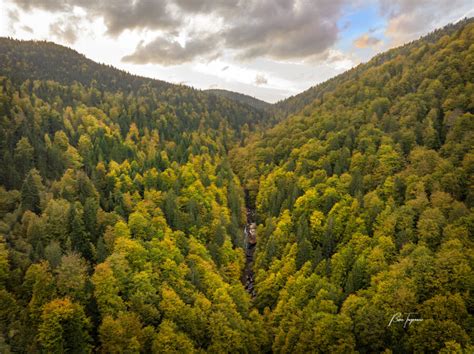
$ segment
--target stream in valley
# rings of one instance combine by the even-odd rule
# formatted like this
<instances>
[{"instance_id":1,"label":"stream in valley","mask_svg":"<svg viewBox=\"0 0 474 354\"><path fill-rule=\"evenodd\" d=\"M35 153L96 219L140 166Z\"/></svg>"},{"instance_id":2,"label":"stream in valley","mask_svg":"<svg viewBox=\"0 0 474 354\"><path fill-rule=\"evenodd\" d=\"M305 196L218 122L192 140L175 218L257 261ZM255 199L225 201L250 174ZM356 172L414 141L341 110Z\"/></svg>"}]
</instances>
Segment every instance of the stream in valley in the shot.
<instances>
[{"instance_id":1,"label":"stream in valley","mask_svg":"<svg viewBox=\"0 0 474 354\"><path fill-rule=\"evenodd\" d=\"M257 239L256 238L256 219L255 210L249 206L248 197L248 192L246 192L247 218L247 222L244 228L245 240L244 245L246 261L245 262L245 266L243 274L243 283L247 292L248 292L253 299L256 295L254 280L254 273L253 269L254 259L254 254L256 246Z\"/></svg>"}]
</instances>

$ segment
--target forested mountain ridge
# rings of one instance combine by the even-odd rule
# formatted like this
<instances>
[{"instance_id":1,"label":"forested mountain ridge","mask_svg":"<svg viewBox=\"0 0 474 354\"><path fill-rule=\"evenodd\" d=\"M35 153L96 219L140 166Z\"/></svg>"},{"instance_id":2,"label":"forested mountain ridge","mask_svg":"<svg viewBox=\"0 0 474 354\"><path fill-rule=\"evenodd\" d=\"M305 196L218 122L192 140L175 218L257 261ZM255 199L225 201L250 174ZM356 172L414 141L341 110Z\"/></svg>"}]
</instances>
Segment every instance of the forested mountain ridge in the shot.
<instances>
[{"instance_id":1,"label":"forested mountain ridge","mask_svg":"<svg viewBox=\"0 0 474 354\"><path fill-rule=\"evenodd\" d=\"M251 131L265 124L265 114L247 105L186 87L131 76L115 69L87 62L86 76L77 70L86 59L72 51L52 44L2 40L13 48L1 52L0 106L0 189L0 352L89 352L93 349L104 352L150 352L207 350L212 352L235 351L258 352L268 343L260 313L250 307L250 299L240 282L244 262L242 228L245 221L244 194L227 158L228 149L244 142ZM104 78L104 85L95 79Z\"/></svg>"},{"instance_id":2,"label":"forested mountain ridge","mask_svg":"<svg viewBox=\"0 0 474 354\"><path fill-rule=\"evenodd\" d=\"M251 96L231 91L220 89L209 89L204 91L207 92L241 102L249 105L260 110L265 110L271 107L271 104Z\"/></svg>"},{"instance_id":3,"label":"forested mountain ridge","mask_svg":"<svg viewBox=\"0 0 474 354\"><path fill-rule=\"evenodd\" d=\"M228 99L227 95L217 95L183 85L178 85L159 80L134 75L108 65L96 63L72 49L48 41L26 41L7 38L0 38L0 76L6 77L16 85L34 81L51 81L69 87L70 92L77 84L89 89L91 104L96 104L105 93L119 93L125 96L132 95L153 95L157 100L176 103L176 100L182 100L194 105L199 104L204 105L210 112L218 107L224 109L241 110L236 114L229 112L229 124L233 124L234 128L239 129L246 124L254 126L258 124L265 126L267 118L262 109L238 100Z\"/></svg>"},{"instance_id":4,"label":"forested mountain ridge","mask_svg":"<svg viewBox=\"0 0 474 354\"><path fill-rule=\"evenodd\" d=\"M405 46L394 49L335 79L336 84L322 84L320 93L298 113L281 122L248 145L231 151L233 167L254 199L259 226L254 268L256 295L254 305L265 313L274 352L384 352L471 352L473 348L474 230L474 20L468 19ZM406 326L390 321L394 316L404 322L408 315L423 320Z\"/></svg>"},{"instance_id":5,"label":"forested mountain ridge","mask_svg":"<svg viewBox=\"0 0 474 354\"><path fill-rule=\"evenodd\" d=\"M473 191L474 26L472 18L377 57L313 91L273 115L238 102L187 87L136 77L105 66L96 66L72 51L46 43L0 40L4 50L0 54L0 163L0 230L0 352L252 352L462 352L473 350ZM244 187L251 192L247 202L256 208L258 227L254 269L256 296L253 300L240 282L244 268L243 231L246 220ZM400 322L388 323L398 313L403 317L410 313L423 320L404 328ZM290 114L271 130L268 126ZM86 61L85 76L81 75L82 62ZM53 59L41 50L57 53Z\"/></svg>"},{"instance_id":6,"label":"forested mountain ridge","mask_svg":"<svg viewBox=\"0 0 474 354\"><path fill-rule=\"evenodd\" d=\"M51 80L66 85L70 85L77 82L85 86L95 85L97 89L112 91L121 90L127 92L138 89L148 82L154 89L165 90L173 85L166 82L137 76L104 64L98 64L72 49L48 41L26 41L9 38L0 38L0 75L8 77L12 81L21 82L28 80Z\"/></svg>"},{"instance_id":7,"label":"forested mountain ridge","mask_svg":"<svg viewBox=\"0 0 474 354\"><path fill-rule=\"evenodd\" d=\"M472 22L472 18L465 19L436 30L418 40L413 41L400 47L378 54L368 63L361 64L339 75L300 93L277 102L270 107L269 110L276 120L280 119L299 112L306 106L310 104L317 99L321 99L326 92L334 91L340 83L349 80L357 80L360 73L366 71L368 66L373 65L380 65L389 60L401 54L407 53L415 48L419 48L420 43L426 44L436 42L443 36L450 35L464 27L468 23Z\"/></svg>"}]
</instances>

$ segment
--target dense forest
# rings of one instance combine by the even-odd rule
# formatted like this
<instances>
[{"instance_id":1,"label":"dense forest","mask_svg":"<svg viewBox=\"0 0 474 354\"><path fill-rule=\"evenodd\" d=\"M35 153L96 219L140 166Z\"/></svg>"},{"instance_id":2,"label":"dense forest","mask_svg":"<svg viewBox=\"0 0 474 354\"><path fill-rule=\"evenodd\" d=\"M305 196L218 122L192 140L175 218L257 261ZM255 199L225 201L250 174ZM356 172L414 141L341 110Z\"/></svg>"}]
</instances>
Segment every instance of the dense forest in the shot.
<instances>
[{"instance_id":1,"label":"dense forest","mask_svg":"<svg viewBox=\"0 0 474 354\"><path fill-rule=\"evenodd\" d=\"M248 105L263 111L270 110L272 106L271 104L251 96L226 90L220 89L207 89L206 92L225 97Z\"/></svg>"},{"instance_id":2,"label":"dense forest","mask_svg":"<svg viewBox=\"0 0 474 354\"><path fill-rule=\"evenodd\" d=\"M212 352L277 353L468 352L474 351L474 250L474 20L466 19L404 46L379 55L374 59L288 100L270 106L236 94L202 91L136 76L91 61L72 50L51 43L0 39L0 196L0 353L133 353ZM253 263L255 291L249 294L243 283L247 244L243 230L249 215L256 215L257 239ZM416 322L405 324L410 315Z\"/></svg>"}]
</instances>

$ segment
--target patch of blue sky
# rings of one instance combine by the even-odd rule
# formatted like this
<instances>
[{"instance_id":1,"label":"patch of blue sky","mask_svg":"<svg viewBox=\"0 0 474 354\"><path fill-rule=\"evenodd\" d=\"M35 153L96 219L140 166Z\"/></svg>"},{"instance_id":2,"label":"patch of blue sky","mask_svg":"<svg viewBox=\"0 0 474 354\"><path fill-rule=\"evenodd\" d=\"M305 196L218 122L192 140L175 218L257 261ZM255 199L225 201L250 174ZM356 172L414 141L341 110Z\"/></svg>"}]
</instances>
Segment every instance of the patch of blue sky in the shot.
<instances>
[{"instance_id":1,"label":"patch of blue sky","mask_svg":"<svg viewBox=\"0 0 474 354\"><path fill-rule=\"evenodd\" d=\"M370 36L372 36L386 42L387 39L384 34L387 23L387 19L381 15L378 5L374 2L370 2L370 4L347 5L343 10L343 14L338 21L339 33L339 38L335 46L338 49L344 52L350 52L354 50L354 41L361 36L367 33Z\"/></svg>"}]
</instances>

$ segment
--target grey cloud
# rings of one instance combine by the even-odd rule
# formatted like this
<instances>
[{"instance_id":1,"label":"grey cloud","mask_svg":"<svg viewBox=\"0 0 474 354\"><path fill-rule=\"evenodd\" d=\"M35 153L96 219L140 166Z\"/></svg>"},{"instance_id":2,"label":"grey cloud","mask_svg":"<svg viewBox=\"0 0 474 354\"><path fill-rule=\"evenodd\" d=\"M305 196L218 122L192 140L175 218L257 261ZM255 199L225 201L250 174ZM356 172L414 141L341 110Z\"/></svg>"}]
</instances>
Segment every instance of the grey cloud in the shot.
<instances>
[{"instance_id":1,"label":"grey cloud","mask_svg":"<svg viewBox=\"0 0 474 354\"><path fill-rule=\"evenodd\" d=\"M242 1L240 0L175 0L175 2L182 10L186 12L197 13L207 13L216 12L223 13L231 11L236 9Z\"/></svg>"},{"instance_id":2,"label":"grey cloud","mask_svg":"<svg viewBox=\"0 0 474 354\"><path fill-rule=\"evenodd\" d=\"M185 27L191 22L187 16L198 14L204 14L218 17L225 27L214 29L213 42L207 42L207 51L204 47L204 40L209 38L209 27L206 34L194 34L184 49L175 43L158 38L153 45L138 46L137 51L126 58L132 60L162 63L183 63L199 56L208 57L216 53L215 46L232 50L237 58L248 59L264 56L279 60L304 59L321 59L327 56L327 51L337 41L339 28L337 24L344 6L349 0L133 0L10 0L20 8L28 11L38 9L68 15L78 6L86 12L85 19L102 18L111 36L117 36L125 30L164 30L163 36L169 38L175 37L180 31L190 29ZM469 5L467 0L379 0L380 13L389 19L385 34L396 44L413 39L425 32L449 21ZM70 42L78 36L77 29L66 24L53 24L50 31ZM358 42L359 45L372 45L376 42L374 37ZM18 18L14 11L9 11L11 23L18 23ZM175 54L166 50L178 50L179 57Z\"/></svg>"},{"instance_id":3,"label":"grey cloud","mask_svg":"<svg viewBox=\"0 0 474 354\"><path fill-rule=\"evenodd\" d=\"M10 9L9 11L8 9L8 16L10 20L10 21L14 22L18 22L19 20L19 14L18 10L14 9Z\"/></svg>"},{"instance_id":4,"label":"grey cloud","mask_svg":"<svg viewBox=\"0 0 474 354\"><path fill-rule=\"evenodd\" d=\"M169 2L165 0L138 0L134 1L124 0L116 0L112 1L102 0L63 0L13 0L14 3L24 10L40 9L52 12L71 12L75 6L79 7L86 11L88 16L94 18L100 17L104 19L109 34L115 36L127 29L172 29L181 24L181 20L170 11L168 4Z\"/></svg>"},{"instance_id":5,"label":"grey cloud","mask_svg":"<svg viewBox=\"0 0 474 354\"><path fill-rule=\"evenodd\" d=\"M72 44L76 42L77 38L77 33L80 32L80 18L75 16L69 16L68 18L62 19L50 24L49 29L50 34L66 41L67 43Z\"/></svg>"},{"instance_id":6,"label":"grey cloud","mask_svg":"<svg viewBox=\"0 0 474 354\"><path fill-rule=\"evenodd\" d=\"M7 14L8 18L8 25L11 31L14 33L16 32L15 29L15 24L19 22L20 21L19 16L19 12L15 9L9 9Z\"/></svg>"},{"instance_id":7,"label":"grey cloud","mask_svg":"<svg viewBox=\"0 0 474 354\"><path fill-rule=\"evenodd\" d=\"M21 28L22 30L26 32L33 33L33 29L30 27L26 25L23 25Z\"/></svg>"},{"instance_id":8,"label":"grey cloud","mask_svg":"<svg viewBox=\"0 0 474 354\"><path fill-rule=\"evenodd\" d=\"M76 5L86 11L88 18L103 18L109 34L115 36L127 29L160 29L166 32L147 46L139 45L134 53L123 59L139 63L148 62L162 63L169 65L186 62L198 57L210 57L216 53L216 46L233 50L237 57L243 59L251 59L261 56L282 60L320 58L336 42L339 30L337 24L345 0L174 0L118 0L114 1L100 0L12 0L21 8L28 10L37 8L53 12L70 13ZM209 33L197 34L183 48L175 42L163 39L174 37L186 23L185 14L210 14L219 17L225 26L213 35L213 41L209 41ZM52 32L70 42L74 41L78 33L73 33L75 27L71 26L52 24Z\"/></svg>"},{"instance_id":9,"label":"grey cloud","mask_svg":"<svg viewBox=\"0 0 474 354\"><path fill-rule=\"evenodd\" d=\"M93 7L93 12L98 16L103 16L105 22L109 33L116 36L126 29L171 29L181 24L180 20L173 15L169 9L165 0L157 0L153 1L147 0L130 1L126 0L118 1L100 1L99 6Z\"/></svg>"},{"instance_id":10,"label":"grey cloud","mask_svg":"<svg viewBox=\"0 0 474 354\"><path fill-rule=\"evenodd\" d=\"M240 58L252 58L263 55L278 59L306 58L322 54L327 49L337 40L338 31L337 20L340 14L343 2L342 0L303 0L297 1L275 0L262 0L243 5L230 28L223 33L226 45L231 48L238 50Z\"/></svg>"},{"instance_id":11,"label":"grey cloud","mask_svg":"<svg viewBox=\"0 0 474 354\"><path fill-rule=\"evenodd\" d=\"M355 41L354 39L354 45L358 48L365 48L377 46L377 45L382 43L382 41L375 37L367 35L369 34L364 34L356 39Z\"/></svg>"},{"instance_id":12,"label":"grey cloud","mask_svg":"<svg viewBox=\"0 0 474 354\"><path fill-rule=\"evenodd\" d=\"M257 86L267 84L268 82L268 81L265 76L261 74L257 74L254 82Z\"/></svg>"},{"instance_id":13,"label":"grey cloud","mask_svg":"<svg viewBox=\"0 0 474 354\"><path fill-rule=\"evenodd\" d=\"M221 47L234 50L237 57L241 59L251 59L261 56L265 56L277 59L306 59L314 57L324 57L328 48L332 46L337 39L338 31L337 23L344 0L278 0L222 1L199 0L193 1L175 0L182 7L182 11L199 12L213 8L215 13L223 19L225 27L218 32L213 34L211 41L208 33L200 35L195 34L184 49L176 43L166 41L160 38L146 46L138 46L136 52L123 59L137 63L151 62L169 65L192 60L199 56L209 57L216 53L216 48ZM233 4L233 8L228 4Z\"/></svg>"},{"instance_id":14,"label":"grey cloud","mask_svg":"<svg viewBox=\"0 0 474 354\"><path fill-rule=\"evenodd\" d=\"M12 0L12 2L22 9L29 11L36 9L39 9L51 12L68 12L73 10L74 6L77 6L86 9L90 8L98 3L100 1L88 0L30 0Z\"/></svg>"},{"instance_id":15,"label":"grey cloud","mask_svg":"<svg viewBox=\"0 0 474 354\"><path fill-rule=\"evenodd\" d=\"M161 37L156 38L155 40L145 45L140 43L133 54L123 57L121 61L130 62L137 64L158 63L165 65L176 65L191 61L198 57L202 57L210 59L217 57L219 53L218 46L215 45L216 41L209 36L189 40L183 48L177 41L171 40Z\"/></svg>"},{"instance_id":16,"label":"grey cloud","mask_svg":"<svg viewBox=\"0 0 474 354\"><path fill-rule=\"evenodd\" d=\"M14 0L13 2L21 8L29 11L35 8L53 12L66 9L69 5L68 1L52 0L34 1L36 0Z\"/></svg>"}]
</instances>

